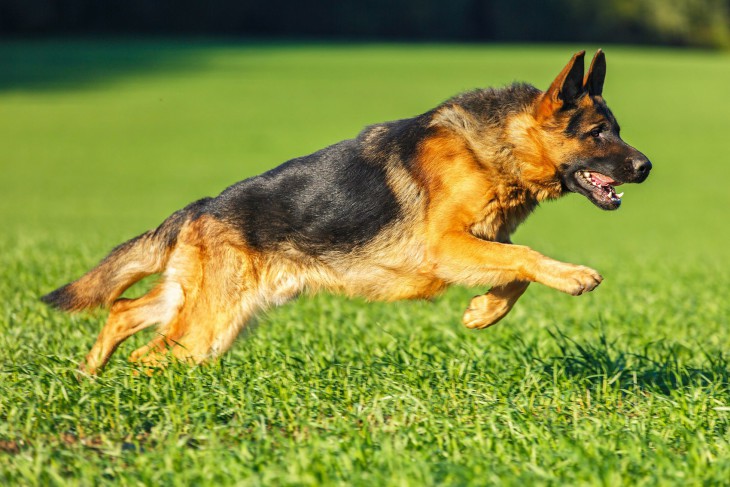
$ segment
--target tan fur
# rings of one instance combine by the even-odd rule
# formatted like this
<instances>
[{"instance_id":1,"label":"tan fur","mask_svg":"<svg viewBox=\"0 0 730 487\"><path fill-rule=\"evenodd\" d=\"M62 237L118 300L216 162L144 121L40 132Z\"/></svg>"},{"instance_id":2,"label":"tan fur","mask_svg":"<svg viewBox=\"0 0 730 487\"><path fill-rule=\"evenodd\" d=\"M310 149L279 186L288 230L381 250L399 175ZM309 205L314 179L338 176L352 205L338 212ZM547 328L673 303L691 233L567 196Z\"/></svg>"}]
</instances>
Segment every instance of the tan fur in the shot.
<instances>
[{"instance_id":1,"label":"tan fur","mask_svg":"<svg viewBox=\"0 0 730 487\"><path fill-rule=\"evenodd\" d=\"M78 311L99 304L109 307L132 284L147 276L161 272L164 268L168 255L169 249L159 245L148 233L141 236L117 256L113 254L117 258L105 260L91 272L86 274L76 281L67 285L75 299L62 306L68 311Z\"/></svg>"},{"instance_id":2,"label":"tan fur","mask_svg":"<svg viewBox=\"0 0 730 487\"><path fill-rule=\"evenodd\" d=\"M510 245L496 240L506 233L503 229L513 229L526 214L525 208L537 202L536 196L520 189L510 190L513 186L504 174L482 164L463 141L444 132L426 141L419 161L424 165L421 170L430 176L426 179L426 188L429 195L427 226L428 258L436 264L435 275L448 282L472 285L504 286L516 281L536 281L572 294L579 294L596 286L602 278L590 269L554 261L524 246ZM474 235L473 228L478 228L482 235Z\"/></svg>"}]
</instances>

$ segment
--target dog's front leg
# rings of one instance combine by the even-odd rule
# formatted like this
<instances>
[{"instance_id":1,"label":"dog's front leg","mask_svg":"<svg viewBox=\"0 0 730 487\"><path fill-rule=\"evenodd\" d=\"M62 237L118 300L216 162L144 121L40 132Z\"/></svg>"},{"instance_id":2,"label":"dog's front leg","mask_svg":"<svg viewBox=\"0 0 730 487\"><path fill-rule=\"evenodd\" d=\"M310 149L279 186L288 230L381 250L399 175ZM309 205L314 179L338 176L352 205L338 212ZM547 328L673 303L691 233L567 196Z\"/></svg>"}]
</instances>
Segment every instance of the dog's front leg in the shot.
<instances>
[{"instance_id":1,"label":"dog's front leg","mask_svg":"<svg viewBox=\"0 0 730 487\"><path fill-rule=\"evenodd\" d=\"M493 287L489 292L483 295L475 296L471 301L462 318L462 322L467 328L474 329L482 329L495 324L507 315L521 295L523 294L529 285L529 281L514 281L507 284Z\"/></svg>"},{"instance_id":2,"label":"dog's front leg","mask_svg":"<svg viewBox=\"0 0 730 487\"><path fill-rule=\"evenodd\" d=\"M482 240L466 232L449 232L442 235L432 252L439 278L452 282L470 285L487 285L510 288L502 291L505 300L517 290L519 286L509 287L514 281L538 282L571 295L579 295L592 290L599 285L603 278L592 268L562 262L551 259L527 247Z\"/></svg>"}]
</instances>

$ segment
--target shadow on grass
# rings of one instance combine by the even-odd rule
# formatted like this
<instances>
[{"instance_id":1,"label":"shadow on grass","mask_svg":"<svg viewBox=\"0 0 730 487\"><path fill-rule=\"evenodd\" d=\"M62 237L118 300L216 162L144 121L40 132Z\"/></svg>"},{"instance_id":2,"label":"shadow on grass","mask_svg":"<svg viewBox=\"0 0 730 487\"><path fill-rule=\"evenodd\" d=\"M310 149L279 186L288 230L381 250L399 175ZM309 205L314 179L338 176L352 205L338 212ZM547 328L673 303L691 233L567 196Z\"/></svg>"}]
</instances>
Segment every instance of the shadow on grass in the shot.
<instances>
[{"instance_id":1,"label":"shadow on grass","mask_svg":"<svg viewBox=\"0 0 730 487\"><path fill-rule=\"evenodd\" d=\"M718 387L727 388L730 384L730 362L727 356L721 352L713 354L706 352L699 354L680 345L657 342L646 345L642 351L632 351L624 347L617 341L610 341L602 334L597 342L579 343L558 330L550 333L560 351L559 355L547 358L536 356L530 357L542 365L547 376L561 375L593 385L606 385L628 390L638 389L665 394L686 387Z\"/></svg>"},{"instance_id":2,"label":"shadow on grass","mask_svg":"<svg viewBox=\"0 0 730 487\"><path fill-rule=\"evenodd\" d=\"M211 42L194 42L155 40L57 40L21 40L0 42L0 91L38 91L62 89L79 89L128 77L156 71L186 71L198 69L205 64L205 51L215 45Z\"/></svg>"}]
</instances>

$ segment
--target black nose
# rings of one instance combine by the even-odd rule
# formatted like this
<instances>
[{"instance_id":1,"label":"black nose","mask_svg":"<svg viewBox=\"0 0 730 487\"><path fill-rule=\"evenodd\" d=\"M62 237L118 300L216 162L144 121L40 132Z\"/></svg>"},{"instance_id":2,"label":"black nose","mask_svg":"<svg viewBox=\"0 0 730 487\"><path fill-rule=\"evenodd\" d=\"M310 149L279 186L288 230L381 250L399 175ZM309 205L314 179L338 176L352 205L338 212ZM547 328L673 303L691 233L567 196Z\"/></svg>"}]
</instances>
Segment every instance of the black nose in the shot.
<instances>
[{"instance_id":1,"label":"black nose","mask_svg":"<svg viewBox=\"0 0 730 487\"><path fill-rule=\"evenodd\" d=\"M632 158L631 163L637 176L638 182L645 180L648 176L652 166L651 162L645 157Z\"/></svg>"}]
</instances>

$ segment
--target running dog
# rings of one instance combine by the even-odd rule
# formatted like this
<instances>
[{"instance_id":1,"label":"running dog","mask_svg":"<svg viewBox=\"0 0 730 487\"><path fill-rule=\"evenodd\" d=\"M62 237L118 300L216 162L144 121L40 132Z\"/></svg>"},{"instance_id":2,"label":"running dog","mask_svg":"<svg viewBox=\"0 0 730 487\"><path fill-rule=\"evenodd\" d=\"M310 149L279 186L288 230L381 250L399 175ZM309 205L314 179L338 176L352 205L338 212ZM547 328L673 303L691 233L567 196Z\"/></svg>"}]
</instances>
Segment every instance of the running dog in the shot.
<instances>
[{"instance_id":1,"label":"running dog","mask_svg":"<svg viewBox=\"0 0 730 487\"><path fill-rule=\"evenodd\" d=\"M80 370L96 375L120 344L134 333L157 323L159 332L151 342L132 353L130 360L149 366L161 365L168 354L191 363L201 363L226 351L244 326L262 309L284 303L301 294L324 291L387 301L433 297L452 284L490 287L489 292L472 299L462 318L465 326L476 329L488 327L505 316L532 281L575 296L592 290L602 282L600 274L588 267L553 260L527 247L512 244L509 237L539 203L573 192L581 194L601 209L614 210L620 207L622 194L615 191L617 184L644 182L652 166L646 156L620 139L620 127L602 96L606 68L605 55L599 49L584 77L584 51L575 54L545 92L522 82L499 89L480 89L458 95L420 116L368 126L357 137L289 161L261 175L234 184L215 197L202 199L173 214L158 227L117 246L99 265L80 278L42 297L43 301L61 310L76 311L99 306L111 307L108 319ZM158 285L139 299L120 298L123 292L142 277L161 273Z\"/></svg>"}]
</instances>

